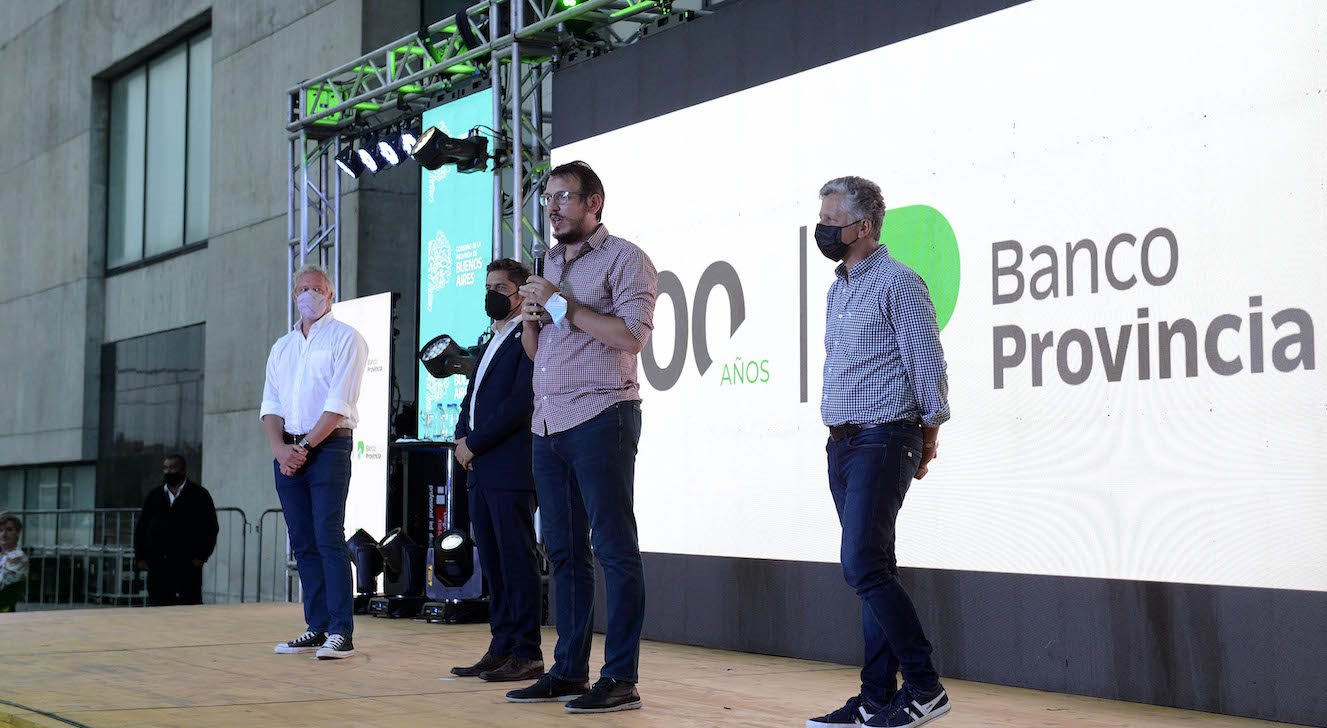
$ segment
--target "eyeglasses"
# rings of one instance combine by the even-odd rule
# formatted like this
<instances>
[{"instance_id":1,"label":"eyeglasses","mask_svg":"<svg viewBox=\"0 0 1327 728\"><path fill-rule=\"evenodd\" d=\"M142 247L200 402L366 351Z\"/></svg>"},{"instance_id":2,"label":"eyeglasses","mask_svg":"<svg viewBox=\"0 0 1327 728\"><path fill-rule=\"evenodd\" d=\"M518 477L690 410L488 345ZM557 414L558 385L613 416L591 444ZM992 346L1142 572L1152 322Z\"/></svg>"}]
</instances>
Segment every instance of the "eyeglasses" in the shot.
<instances>
[{"instance_id":1,"label":"eyeglasses","mask_svg":"<svg viewBox=\"0 0 1327 728\"><path fill-rule=\"evenodd\" d=\"M559 207L568 203L573 196L585 198L587 196L583 193L578 193L565 190L559 192L549 193L543 193L538 196L543 205L547 206L551 203L556 203Z\"/></svg>"}]
</instances>

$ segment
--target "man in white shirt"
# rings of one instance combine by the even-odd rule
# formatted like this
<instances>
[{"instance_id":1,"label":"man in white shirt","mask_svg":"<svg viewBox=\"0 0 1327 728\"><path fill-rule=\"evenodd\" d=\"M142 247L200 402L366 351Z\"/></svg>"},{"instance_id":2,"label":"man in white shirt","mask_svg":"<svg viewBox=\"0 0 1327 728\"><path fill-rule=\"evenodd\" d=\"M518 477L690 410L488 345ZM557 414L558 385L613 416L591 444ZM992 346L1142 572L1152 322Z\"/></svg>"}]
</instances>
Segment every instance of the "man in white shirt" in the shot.
<instances>
[{"instance_id":1,"label":"man in white shirt","mask_svg":"<svg viewBox=\"0 0 1327 728\"><path fill-rule=\"evenodd\" d=\"M488 265L485 306L494 335L484 351L474 377L467 388L455 434L457 461L468 470L468 502L472 533L490 591L490 645L481 659L473 665L452 668L453 674L497 682L536 679L545 673L540 643L540 580L534 530L535 490L531 467L531 418L533 410L532 361L523 349L523 330L518 319L524 300L517 289L531 276L528 268L513 259L499 259Z\"/></svg>"},{"instance_id":2,"label":"man in white shirt","mask_svg":"<svg viewBox=\"0 0 1327 728\"><path fill-rule=\"evenodd\" d=\"M306 265L297 272L292 296L300 314L300 322L273 345L267 364L263 399L260 414L274 459L275 482L301 580L306 631L296 639L276 645L277 654L315 652L319 660L353 656L353 598L349 551L345 543L344 516L349 484L352 431L358 420L356 405L367 360L367 343L355 329L334 319L330 311L335 289L325 271L317 265Z\"/></svg>"}]
</instances>

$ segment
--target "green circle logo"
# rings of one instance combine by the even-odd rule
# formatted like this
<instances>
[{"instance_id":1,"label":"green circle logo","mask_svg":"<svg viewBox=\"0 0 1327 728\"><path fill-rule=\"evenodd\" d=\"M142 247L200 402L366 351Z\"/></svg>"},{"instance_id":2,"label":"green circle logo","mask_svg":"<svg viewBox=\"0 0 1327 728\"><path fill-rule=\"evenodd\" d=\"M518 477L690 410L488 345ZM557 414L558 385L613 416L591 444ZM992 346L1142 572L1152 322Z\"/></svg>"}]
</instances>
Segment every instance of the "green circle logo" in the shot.
<instances>
[{"instance_id":1,"label":"green circle logo","mask_svg":"<svg viewBox=\"0 0 1327 728\"><path fill-rule=\"evenodd\" d=\"M911 268L925 281L935 308L938 328L943 330L953 314L958 296L960 283L960 256L955 234L947 220L937 209L924 205L913 205L888 210L883 223L882 240L893 257Z\"/></svg>"}]
</instances>

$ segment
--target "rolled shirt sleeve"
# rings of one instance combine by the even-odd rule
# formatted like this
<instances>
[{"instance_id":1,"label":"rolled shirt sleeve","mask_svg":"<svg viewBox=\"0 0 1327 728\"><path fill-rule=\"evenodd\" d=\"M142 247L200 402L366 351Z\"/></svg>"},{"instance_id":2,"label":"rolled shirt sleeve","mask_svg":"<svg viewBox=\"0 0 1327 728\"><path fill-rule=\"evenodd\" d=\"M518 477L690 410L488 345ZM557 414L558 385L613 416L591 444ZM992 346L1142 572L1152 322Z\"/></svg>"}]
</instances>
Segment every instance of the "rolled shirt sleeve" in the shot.
<instances>
[{"instance_id":1,"label":"rolled shirt sleeve","mask_svg":"<svg viewBox=\"0 0 1327 728\"><path fill-rule=\"evenodd\" d=\"M368 357L368 347L364 338L352 329L353 336L347 336L333 356L335 373L329 385L322 410L348 417L355 417L357 403Z\"/></svg>"},{"instance_id":2,"label":"rolled shirt sleeve","mask_svg":"<svg viewBox=\"0 0 1327 728\"><path fill-rule=\"evenodd\" d=\"M279 373L277 369L277 349L281 342L277 343L270 352L266 366L263 396L260 408L260 420L267 415L276 415L284 418L285 414L282 409L280 395L278 389Z\"/></svg>"},{"instance_id":3,"label":"rolled shirt sleeve","mask_svg":"<svg viewBox=\"0 0 1327 728\"><path fill-rule=\"evenodd\" d=\"M610 278L613 306L613 315L622 319L630 332L642 344L646 343L653 329L652 319L655 306L658 274L648 255L638 248L632 247L622 260L622 264L614 268Z\"/></svg>"},{"instance_id":4,"label":"rolled shirt sleeve","mask_svg":"<svg viewBox=\"0 0 1327 728\"><path fill-rule=\"evenodd\" d=\"M888 290L891 318L901 359L911 384L916 402L921 411L921 424L928 427L937 427L950 419L946 365L943 349L940 342L934 306L924 281L911 270L898 276Z\"/></svg>"}]
</instances>

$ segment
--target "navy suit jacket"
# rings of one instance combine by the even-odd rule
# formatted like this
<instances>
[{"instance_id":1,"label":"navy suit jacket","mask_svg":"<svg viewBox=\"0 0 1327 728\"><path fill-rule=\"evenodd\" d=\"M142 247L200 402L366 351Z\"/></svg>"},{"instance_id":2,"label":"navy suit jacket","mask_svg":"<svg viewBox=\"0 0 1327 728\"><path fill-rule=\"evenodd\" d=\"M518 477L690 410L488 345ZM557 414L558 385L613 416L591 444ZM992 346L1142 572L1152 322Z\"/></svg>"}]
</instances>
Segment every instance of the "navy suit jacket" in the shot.
<instances>
[{"instance_id":1,"label":"navy suit jacket","mask_svg":"<svg viewBox=\"0 0 1327 728\"><path fill-rule=\"evenodd\" d=\"M475 411L475 426L473 430L469 426L470 413L475 397L475 380L471 378L462 404L455 434L457 440L465 436L467 445L475 454L472 469L468 474L468 487L501 490L535 490L531 468L531 420L533 411L532 360L526 355L521 342L523 327L520 322L495 353L480 383L478 405Z\"/></svg>"}]
</instances>

